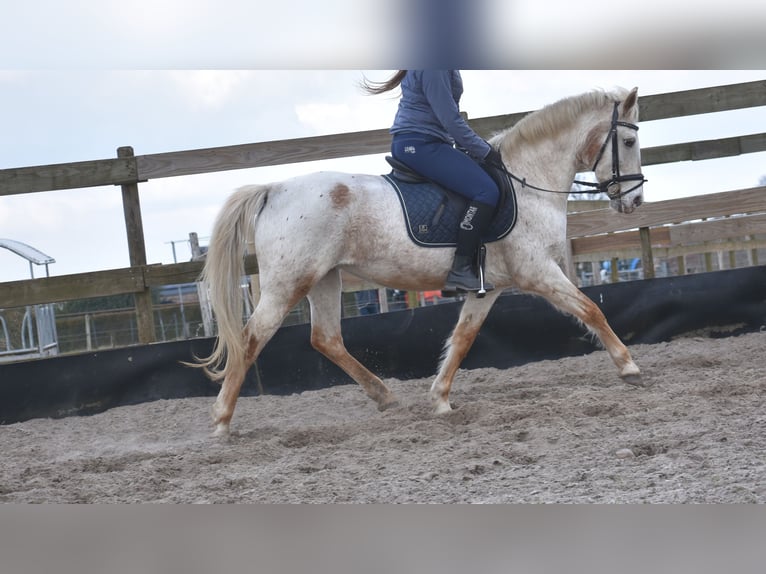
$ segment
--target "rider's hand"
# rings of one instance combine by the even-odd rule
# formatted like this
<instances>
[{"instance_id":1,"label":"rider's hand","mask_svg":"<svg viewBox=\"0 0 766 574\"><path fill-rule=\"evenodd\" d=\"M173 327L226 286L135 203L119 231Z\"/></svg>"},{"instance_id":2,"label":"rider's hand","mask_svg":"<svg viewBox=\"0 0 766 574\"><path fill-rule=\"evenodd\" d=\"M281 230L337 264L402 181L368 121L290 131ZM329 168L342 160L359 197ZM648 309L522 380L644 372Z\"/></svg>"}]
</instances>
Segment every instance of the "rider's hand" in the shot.
<instances>
[{"instance_id":1,"label":"rider's hand","mask_svg":"<svg viewBox=\"0 0 766 574\"><path fill-rule=\"evenodd\" d=\"M498 151L491 147L490 150L483 160L483 162L489 165L500 169L504 169L504 166L501 155Z\"/></svg>"}]
</instances>

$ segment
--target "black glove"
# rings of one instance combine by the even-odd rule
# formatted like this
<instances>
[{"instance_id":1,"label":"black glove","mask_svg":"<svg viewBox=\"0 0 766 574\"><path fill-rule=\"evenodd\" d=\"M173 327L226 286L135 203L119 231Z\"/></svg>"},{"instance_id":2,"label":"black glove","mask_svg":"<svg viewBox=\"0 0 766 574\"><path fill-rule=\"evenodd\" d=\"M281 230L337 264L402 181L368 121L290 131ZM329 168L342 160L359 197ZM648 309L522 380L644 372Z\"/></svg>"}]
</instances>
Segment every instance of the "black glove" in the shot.
<instances>
[{"instance_id":1,"label":"black glove","mask_svg":"<svg viewBox=\"0 0 766 574\"><path fill-rule=\"evenodd\" d=\"M501 155L496 149L490 147L490 150L483 160L484 163L488 165L496 168L501 170L505 170Z\"/></svg>"},{"instance_id":2,"label":"black glove","mask_svg":"<svg viewBox=\"0 0 766 574\"><path fill-rule=\"evenodd\" d=\"M491 147L491 149L482 161L481 165L484 170L491 178L495 183L502 196L503 192L507 189L510 184L508 177L508 173L502 161L501 154L495 149Z\"/></svg>"}]
</instances>

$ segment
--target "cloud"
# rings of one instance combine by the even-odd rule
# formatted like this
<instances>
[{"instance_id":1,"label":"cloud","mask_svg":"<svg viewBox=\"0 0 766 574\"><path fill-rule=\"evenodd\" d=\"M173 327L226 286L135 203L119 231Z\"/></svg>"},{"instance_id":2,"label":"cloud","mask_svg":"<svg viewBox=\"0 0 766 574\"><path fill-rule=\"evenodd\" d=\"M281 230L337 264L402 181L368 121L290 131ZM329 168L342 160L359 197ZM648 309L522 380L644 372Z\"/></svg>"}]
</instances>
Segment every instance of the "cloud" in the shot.
<instances>
[{"instance_id":1,"label":"cloud","mask_svg":"<svg viewBox=\"0 0 766 574\"><path fill-rule=\"evenodd\" d=\"M24 242L57 259L50 267L50 275L58 275L127 266L128 260L124 219L119 188L107 187L21 195L2 198L0 205L0 219L3 237ZM0 261L0 281L5 281L29 278L29 269L6 257L4 266ZM35 268L36 277L41 273Z\"/></svg>"},{"instance_id":2,"label":"cloud","mask_svg":"<svg viewBox=\"0 0 766 574\"><path fill-rule=\"evenodd\" d=\"M204 108L219 109L231 101L238 91L247 81L250 76L249 72L233 70L191 70L179 71L171 71L171 80L177 84L183 98L189 102L192 108Z\"/></svg>"},{"instance_id":3,"label":"cloud","mask_svg":"<svg viewBox=\"0 0 766 574\"><path fill-rule=\"evenodd\" d=\"M215 3L208 0L134 0L130 3L120 2L98 2L98 8L94 8L95 2L91 6L93 19L100 22L106 30L125 38L141 38L142 43L147 42L154 45L163 44L171 47L180 40L191 39L205 30L205 26L216 13Z\"/></svg>"},{"instance_id":4,"label":"cloud","mask_svg":"<svg viewBox=\"0 0 766 574\"><path fill-rule=\"evenodd\" d=\"M301 123L317 134L327 134L371 130L385 127L393 121L394 112L384 113L380 110L375 110L368 106L361 106L348 103L337 104L323 103L307 103L294 106L296 114Z\"/></svg>"}]
</instances>

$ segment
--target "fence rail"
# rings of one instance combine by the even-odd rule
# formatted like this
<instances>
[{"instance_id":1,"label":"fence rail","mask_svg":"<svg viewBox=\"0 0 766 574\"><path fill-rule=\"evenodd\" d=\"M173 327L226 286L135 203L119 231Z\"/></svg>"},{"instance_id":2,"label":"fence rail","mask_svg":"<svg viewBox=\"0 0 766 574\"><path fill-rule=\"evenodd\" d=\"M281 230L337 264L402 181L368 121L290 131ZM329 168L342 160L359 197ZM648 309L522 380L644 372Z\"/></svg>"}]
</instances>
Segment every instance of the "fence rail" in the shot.
<instances>
[{"instance_id":1,"label":"fence rail","mask_svg":"<svg viewBox=\"0 0 766 574\"><path fill-rule=\"evenodd\" d=\"M184 151L134 156L131 148L118 148L118 158L0 170L0 196L110 185L122 186L131 267L127 268L22 281L0 283L0 308L127 293L137 294L137 312L141 342L153 341L150 289L157 286L195 281L201 269L201 262L191 262L168 265L146 265L137 184L153 179L388 152L391 137L386 129L368 131ZM601 256L641 253L646 274L653 274L653 253L672 254L690 252L709 241L735 239L726 244L725 249L735 246L764 247L764 240L758 236L766 233L766 188L760 187L686 199L647 203L628 217L611 212L607 218L602 210L569 214L568 237L571 241L573 262L592 261ZM641 122L753 107L766 105L766 80L640 97L639 101ZM643 165L702 160L766 151L766 132L730 138L683 143L642 149ZM529 112L523 112L469 120L470 125L484 137L514 124ZM251 257L247 262L247 274L257 273L257 263ZM721 217L730 218L721 222L685 223L692 221ZM748 214L747 219L733 216Z\"/></svg>"},{"instance_id":2,"label":"fence rail","mask_svg":"<svg viewBox=\"0 0 766 574\"><path fill-rule=\"evenodd\" d=\"M390 145L390 135L387 129L366 131L174 152L143 155L132 157L0 170L0 195L6 195L142 182L153 179L339 158L388 152ZM639 98L640 117L642 122L753 107L766 106L766 80L647 96ZM766 133L748 136L642 149L642 157L644 165L719 157L766 150ZM529 112L523 112L475 119L468 122L484 138L514 124Z\"/></svg>"}]
</instances>

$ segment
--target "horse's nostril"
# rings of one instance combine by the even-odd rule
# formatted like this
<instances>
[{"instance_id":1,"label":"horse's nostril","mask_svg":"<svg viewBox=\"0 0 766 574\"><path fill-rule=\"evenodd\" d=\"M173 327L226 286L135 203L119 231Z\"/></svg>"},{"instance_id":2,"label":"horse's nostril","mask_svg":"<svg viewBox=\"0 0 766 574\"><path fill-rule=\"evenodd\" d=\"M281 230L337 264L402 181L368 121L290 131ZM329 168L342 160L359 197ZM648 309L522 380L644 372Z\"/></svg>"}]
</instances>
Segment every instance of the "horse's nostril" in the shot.
<instances>
[{"instance_id":1,"label":"horse's nostril","mask_svg":"<svg viewBox=\"0 0 766 574\"><path fill-rule=\"evenodd\" d=\"M634 198L633 202L633 206L635 207L639 207L643 203L643 199L641 196L637 196L639 197Z\"/></svg>"}]
</instances>

